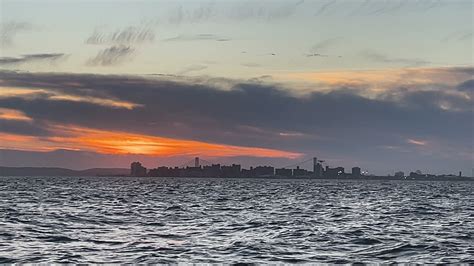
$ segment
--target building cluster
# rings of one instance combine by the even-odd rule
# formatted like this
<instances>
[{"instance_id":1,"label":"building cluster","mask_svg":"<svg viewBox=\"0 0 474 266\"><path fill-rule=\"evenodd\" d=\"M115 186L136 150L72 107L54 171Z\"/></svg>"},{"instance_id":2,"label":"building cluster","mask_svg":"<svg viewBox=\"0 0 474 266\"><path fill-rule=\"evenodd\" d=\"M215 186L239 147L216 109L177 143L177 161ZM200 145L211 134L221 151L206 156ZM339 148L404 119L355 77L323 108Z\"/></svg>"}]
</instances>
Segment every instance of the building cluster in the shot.
<instances>
[{"instance_id":1,"label":"building cluster","mask_svg":"<svg viewBox=\"0 0 474 266\"><path fill-rule=\"evenodd\" d=\"M308 178L340 178L361 177L361 169L358 167L353 167L351 173L346 173L343 167L339 167L331 168L327 166L325 167L322 166L322 161L313 158L313 171L309 170L303 169L298 166L295 168L275 168L271 166L262 166L250 167L250 169L243 169L240 164L224 165L216 164L201 166L198 157L195 157L195 166L179 167L172 167L162 166L148 170L142 166L140 162L133 162L131 165L131 176L171 177L285 177Z\"/></svg>"}]
</instances>

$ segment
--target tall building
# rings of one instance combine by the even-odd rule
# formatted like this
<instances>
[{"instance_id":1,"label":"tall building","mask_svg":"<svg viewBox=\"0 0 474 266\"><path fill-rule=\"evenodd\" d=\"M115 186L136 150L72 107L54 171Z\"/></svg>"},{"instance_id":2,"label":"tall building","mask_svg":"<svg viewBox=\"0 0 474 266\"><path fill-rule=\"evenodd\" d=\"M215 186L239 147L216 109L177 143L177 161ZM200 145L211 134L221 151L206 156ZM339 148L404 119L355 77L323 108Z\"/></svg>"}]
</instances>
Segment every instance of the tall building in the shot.
<instances>
[{"instance_id":1,"label":"tall building","mask_svg":"<svg viewBox=\"0 0 474 266\"><path fill-rule=\"evenodd\" d=\"M323 176L324 172L324 170L321 163L318 161L316 157L314 157L313 160L313 173L314 177L319 178Z\"/></svg>"},{"instance_id":2,"label":"tall building","mask_svg":"<svg viewBox=\"0 0 474 266\"><path fill-rule=\"evenodd\" d=\"M353 167L352 170L351 174L353 175L351 176L360 177L361 175L361 168L359 167Z\"/></svg>"},{"instance_id":3,"label":"tall building","mask_svg":"<svg viewBox=\"0 0 474 266\"><path fill-rule=\"evenodd\" d=\"M315 173L317 172L317 168L318 162L317 157L313 157L313 173L317 174Z\"/></svg>"},{"instance_id":4,"label":"tall building","mask_svg":"<svg viewBox=\"0 0 474 266\"><path fill-rule=\"evenodd\" d=\"M136 177L142 177L147 175L147 170L145 167L144 168L140 162L133 162L131 165L131 170L130 175Z\"/></svg>"}]
</instances>

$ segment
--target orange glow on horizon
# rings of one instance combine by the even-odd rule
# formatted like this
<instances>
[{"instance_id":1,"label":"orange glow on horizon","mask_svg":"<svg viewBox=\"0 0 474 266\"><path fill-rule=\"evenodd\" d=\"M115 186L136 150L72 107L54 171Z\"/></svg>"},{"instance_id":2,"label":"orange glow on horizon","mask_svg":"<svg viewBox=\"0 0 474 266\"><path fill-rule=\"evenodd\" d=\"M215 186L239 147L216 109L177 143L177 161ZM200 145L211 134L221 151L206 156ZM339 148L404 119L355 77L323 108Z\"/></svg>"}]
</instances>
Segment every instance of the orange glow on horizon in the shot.
<instances>
[{"instance_id":1,"label":"orange glow on horizon","mask_svg":"<svg viewBox=\"0 0 474 266\"><path fill-rule=\"evenodd\" d=\"M284 80L301 81L315 83L332 86L369 86L372 92L382 92L388 89L392 86L433 84L434 83L453 85L470 78L470 74L459 72L447 71L448 67L441 67L437 68L400 68L373 70L356 70L338 71L330 72L326 71L322 72L298 72L285 74L279 77Z\"/></svg>"},{"instance_id":2,"label":"orange glow on horizon","mask_svg":"<svg viewBox=\"0 0 474 266\"><path fill-rule=\"evenodd\" d=\"M108 131L71 126L53 126L54 132L58 133L58 136L41 138L36 137L0 134L1 148L42 151L46 151L58 149L66 149L86 151L91 151L104 154L115 154L119 155L136 154L154 156L194 156L221 157L244 156L259 157L282 158L289 158L293 159L301 156L304 154L273 149L217 144L191 140L174 139L170 138L121 132ZM2 144L9 142L8 146Z\"/></svg>"}]
</instances>

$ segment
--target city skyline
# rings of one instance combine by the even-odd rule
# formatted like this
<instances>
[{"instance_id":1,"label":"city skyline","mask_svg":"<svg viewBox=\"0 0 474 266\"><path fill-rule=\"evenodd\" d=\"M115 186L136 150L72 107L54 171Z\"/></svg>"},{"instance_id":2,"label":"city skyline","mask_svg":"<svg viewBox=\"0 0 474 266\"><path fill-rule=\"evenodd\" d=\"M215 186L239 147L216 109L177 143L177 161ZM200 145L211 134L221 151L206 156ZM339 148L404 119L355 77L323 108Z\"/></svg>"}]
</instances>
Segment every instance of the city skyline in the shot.
<instances>
[{"instance_id":1,"label":"city skyline","mask_svg":"<svg viewBox=\"0 0 474 266\"><path fill-rule=\"evenodd\" d=\"M70 1L66 3L54 0L20 1L0 0L0 166L62 166L72 169L84 169L90 167L128 167L131 161L140 161L147 165L174 165L190 157L200 157L225 164L236 162L246 167L252 164L281 166L293 164L316 153L322 155L335 166L358 166L380 176L401 170L443 174L463 172L470 175L474 161L473 116L474 105L472 1L401 0L391 1L305 1L301 0L271 1Z\"/></svg>"},{"instance_id":2,"label":"city skyline","mask_svg":"<svg viewBox=\"0 0 474 266\"><path fill-rule=\"evenodd\" d=\"M254 165L246 168L236 162L229 165L222 165L219 163L215 163L195 157L191 160L179 166L158 165L153 168L147 168L138 161L132 162L130 166L130 177L162 177L169 178L180 177L223 178L299 178L322 179L350 179L369 180L373 179L384 180L439 180L444 181L448 180L469 181L474 181L474 176L463 175L460 170L458 175L452 174L442 174L424 173L420 170L412 171L406 174L399 170L392 174L382 175L374 175L362 169L358 166L352 166L349 173L343 166L329 166L326 161L313 157L294 164L281 167L277 167L270 165ZM309 170L307 163L312 164Z\"/></svg>"}]
</instances>

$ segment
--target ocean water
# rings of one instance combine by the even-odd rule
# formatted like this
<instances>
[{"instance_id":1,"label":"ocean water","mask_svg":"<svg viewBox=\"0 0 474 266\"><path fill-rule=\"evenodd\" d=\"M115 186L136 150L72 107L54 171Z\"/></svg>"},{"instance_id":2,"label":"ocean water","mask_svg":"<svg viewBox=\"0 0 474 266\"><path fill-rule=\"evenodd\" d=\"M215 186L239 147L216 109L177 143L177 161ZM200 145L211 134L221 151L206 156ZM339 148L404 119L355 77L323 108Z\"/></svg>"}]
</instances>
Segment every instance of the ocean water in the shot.
<instances>
[{"instance_id":1,"label":"ocean water","mask_svg":"<svg viewBox=\"0 0 474 266\"><path fill-rule=\"evenodd\" d=\"M247 263L298 263L403 262L434 263L457 262L474 263L474 182L370 181L326 180L224 179L92 177L0 177L0 263Z\"/></svg>"}]
</instances>

